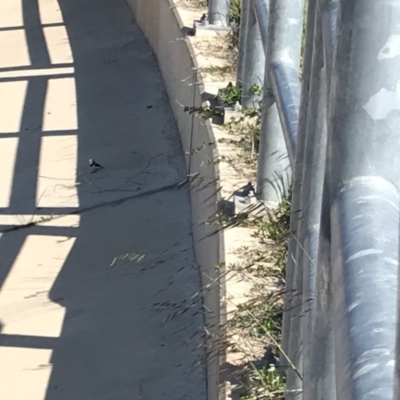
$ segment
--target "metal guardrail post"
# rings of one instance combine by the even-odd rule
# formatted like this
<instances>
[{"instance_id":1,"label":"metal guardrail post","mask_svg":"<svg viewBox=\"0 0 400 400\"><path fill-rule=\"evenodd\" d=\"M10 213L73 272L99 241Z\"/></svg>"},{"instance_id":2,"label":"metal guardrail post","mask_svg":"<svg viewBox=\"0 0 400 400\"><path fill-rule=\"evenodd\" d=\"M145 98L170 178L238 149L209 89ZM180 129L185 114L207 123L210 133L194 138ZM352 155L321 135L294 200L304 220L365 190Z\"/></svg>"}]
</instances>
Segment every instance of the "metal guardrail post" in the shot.
<instances>
[{"instance_id":1,"label":"metal guardrail post","mask_svg":"<svg viewBox=\"0 0 400 400\"><path fill-rule=\"evenodd\" d=\"M286 272L286 290L282 329L282 349L286 354L289 350L289 343L293 288L293 282L294 276L297 245L297 233L300 205L300 201L303 165L305 139L307 119L307 114L309 98L310 74L312 62L313 45L315 14L316 4L317 0L308 0L307 26L304 53L303 57L302 84L300 103L300 109L298 127L297 144L294 171L290 222L291 238L288 245L288 262Z\"/></svg>"},{"instance_id":2,"label":"metal guardrail post","mask_svg":"<svg viewBox=\"0 0 400 400\"><path fill-rule=\"evenodd\" d=\"M310 196L315 198L319 203L320 218L316 218L313 207L309 207L311 212L305 222L306 232L300 228L300 235L305 235L304 242L305 252L310 252L310 257L313 261L317 250L319 256L313 267L305 255L303 263L303 275L305 279L303 283L303 301L307 296L307 287L314 280L314 286L310 301L310 315L303 322L303 338L309 338L309 341L304 343L303 356L303 388L304 398L312 398L318 400L336 400L335 363L335 354L333 342L332 312L331 305L331 279L329 247L329 207L327 203L327 193L323 194L323 178L320 174L325 172L325 163L321 160L313 169L317 176L313 178L306 174L303 179L314 179L318 182L310 181L311 189L305 181L305 197L310 190ZM319 100L327 110L329 106L328 102L330 90L334 45L334 34L336 27L336 0L319 0L317 15L318 27L318 63L322 63L322 52L324 56L324 66L319 77L321 83ZM325 142L313 157L325 157L327 133L327 124L324 120L322 135L317 140ZM320 237L313 237L318 243L314 251L308 245L307 235L309 231ZM330 21L328 33L326 29L326 21ZM329 13L329 18L324 14ZM304 302L303 307L308 306ZM317 197L314 192L318 191ZM320 186L318 190L316 183Z\"/></svg>"},{"instance_id":3,"label":"metal guardrail post","mask_svg":"<svg viewBox=\"0 0 400 400\"><path fill-rule=\"evenodd\" d=\"M303 7L303 0L270 0L269 10L268 42L266 60L267 69L264 84L263 106L257 181L258 185L258 191L264 201L277 203L289 189L291 173L284 139L277 109L272 92L272 87L269 75L269 67L273 62L286 64L298 71L300 59Z\"/></svg>"},{"instance_id":4,"label":"metal guardrail post","mask_svg":"<svg viewBox=\"0 0 400 400\"><path fill-rule=\"evenodd\" d=\"M274 62L270 65L269 74L273 93L279 115L284 139L291 169L294 171L296 150L298 128L299 110L301 87L298 76L299 71L286 64L279 62Z\"/></svg>"},{"instance_id":5,"label":"metal guardrail post","mask_svg":"<svg viewBox=\"0 0 400 400\"><path fill-rule=\"evenodd\" d=\"M400 393L393 393L395 369L395 353L399 248L400 120L400 50L399 43L400 9L398 0L342 0L339 4L338 31L332 81L328 143L327 186L329 190L330 222L330 246L332 278L333 325L335 338L337 398L343 400L390 400L399 398Z\"/></svg>"},{"instance_id":6,"label":"metal guardrail post","mask_svg":"<svg viewBox=\"0 0 400 400\"><path fill-rule=\"evenodd\" d=\"M299 106L300 100L300 85L298 77L298 71L288 64L280 62L273 62L265 69L264 82L264 86L268 85L270 79L274 98L278 106L279 114L288 153L292 167L294 167L295 152L297 136ZM268 45L269 0L252 0L258 24L265 53L267 53Z\"/></svg>"},{"instance_id":7,"label":"metal guardrail post","mask_svg":"<svg viewBox=\"0 0 400 400\"><path fill-rule=\"evenodd\" d=\"M208 8L209 14L208 13L209 21L211 25L228 27L229 23L230 0L209 0Z\"/></svg>"},{"instance_id":8,"label":"metal guardrail post","mask_svg":"<svg viewBox=\"0 0 400 400\"><path fill-rule=\"evenodd\" d=\"M320 13L317 14L314 52L310 93L309 118L308 116L306 147L302 183L301 212L298 231L299 246L297 250L297 270L302 276L297 283L303 286L299 289L302 296L301 312L302 334L303 388L303 395L305 399L310 398L314 384L312 373L314 366L311 360L311 349L315 345L312 340L314 321L314 303L317 262L318 257L320 225L326 158L327 134L327 121L326 117L327 105L327 92L326 71L323 67L323 52ZM291 343L291 351L302 347L297 345L296 336ZM328 390L325 394L328 399Z\"/></svg>"},{"instance_id":9,"label":"metal guardrail post","mask_svg":"<svg viewBox=\"0 0 400 400\"><path fill-rule=\"evenodd\" d=\"M264 79L265 57L260 29L256 18L254 10L250 3L248 11L248 16L246 25L247 27L247 39L245 49L243 71L243 84L242 105L247 108L254 108L259 106L260 96L253 92L252 87L255 84L261 87Z\"/></svg>"},{"instance_id":10,"label":"metal guardrail post","mask_svg":"<svg viewBox=\"0 0 400 400\"><path fill-rule=\"evenodd\" d=\"M259 25L262 42L263 43L264 53L268 52L267 51L268 39L268 33L269 11L269 4L270 0L251 0L252 5L255 12L257 21Z\"/></svg>"},{"instance_id":11,"label":"metal guardrail post","mask_svg":"<svg viewBox=\"0 0 400 400\"><path fill-rule=\"evenodd\" d=\"M309 91L307 115L307 120L305 128L304 148L300 194L300 204L298 215L296 259L292 291L293 297L291 308L291 321L290 325L291 331L288 354L289 358L301 374L303 378L303 383L293 371L289 370L287 376L287 398L300 398L309 399L305 394L304 379L309 373L309 348L312 322L310 306L314 306L311 296L314 291L315 281L315 265L310 260L318 258L316 254L310 255L306 246L305 239L308 235L311 240L311 233L318 228L321 212L322 193L324 177L326 144L326 95L325 74L320 73L323 66L323 48L320 16L317 10L319 5L311 4L314 18L314 31L313 40L312 63L309 73ZM318 240L314 243L308 242L309 249L318 250ZM302 394L295 395L299 390Z\"/></svg>"},{"instance_id":12,"label":"metal guardrail post","mask_svg":"<svg viewBox=\"0 0 400 400\"><path fill-rule=\"evenodd\" d=\"M237 66L236 87L243 87L244 75L244 67L246 50L247 40L247 35L248 29L247 27L249 10L251 6L251 0L241 0L241 12L240 23L239 38L238 55Z\"/></svg>"},{"instance_id":13,"label":"metal guardrail post","mask_svg":"<svg viewBox=\"0 0 400 400\"><path fill-rule=\"evenodd\" d=\"M318 259L316 274L316 283L315 288L312 339L311 337L312 344L309 364L312 370L305 376L306 380L303 385L305 389L304 394L304 399L323 400L339 400L336 396L335 367L335 353L333 340L332 301L332 273L330 263L330 224L329 203L326 188L325 186L323 194L321 218L319 230ZM311 394L311 397L305 397Z\"/></svg>"},{"instance_id":14,"label":"metal guardrail post","mask_svg":"<svg viewBox=\"0 0 400 400\"><path fill-rule=\"evenodd\" d=\"M337 20L337 16L338 0L320 0L321 4L322 31L324 46L324 61L326 68L326 72L327 76L332 77L333 60L333 56L335 45L336 26ZM327 88L328 92L328 99L330 96L330 82Z\"/></svg>"},{"instance_id":15,"label":"metal guardrail post","mask_svg":"<svg viewBox=\"0 0 400 400\"><path fill-rule=\"evenodd\" d=\"M308 4L307 25L304 54L302 87L301 94L296 155L293 182L292 203L290 221L291 237L288 247L288 262L286 274L286 283L285 310L283 318L282 347L285 352L289 351L288 347L291 321L290 315L293 290L293 281L295 266L297 243L297 231L300 206L301 184L303 165L305 137L306 132L307 114L309 98L310 74L312 61L313 43L315 15L315 5L317 0L309 0Z\"/></svg>"}]
</instances>

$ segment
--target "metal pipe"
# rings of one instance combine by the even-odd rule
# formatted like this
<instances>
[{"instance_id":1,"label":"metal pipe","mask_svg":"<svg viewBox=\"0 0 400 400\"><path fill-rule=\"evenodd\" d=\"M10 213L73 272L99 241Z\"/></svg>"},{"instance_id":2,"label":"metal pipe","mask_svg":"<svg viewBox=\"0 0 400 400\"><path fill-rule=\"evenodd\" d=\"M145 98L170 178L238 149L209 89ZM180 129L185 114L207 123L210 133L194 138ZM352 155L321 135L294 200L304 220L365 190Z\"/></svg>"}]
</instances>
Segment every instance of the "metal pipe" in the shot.
<instances>
[{"instance_id":1,"label":"metal pipe","mask_svg":"<svg viewBox=\"0 0 400 400\"><path fill-rule=\"evenodd\" d=\"M314 320L314 302L315 294L316 272L316 268L318 256L319 240L319 222L307 230L304 241L303 262L303 299L301 313L301 330L300 334L302 338L303 368L302 366L303 388L303 399L310 399L311 390L313 385L313 380L311 372L312 365L310 361L311 355L311 349L313 345L312 336Z\"/></svg>"},{"instance_id":2,"label":"metal pipe","mask_svg":"<svg viewBox=\"0 0 400 400\"><path fill-rule=\"evenodd\" d=\"M230 0L208 0L208 13L209 23L216 26L228 26L229 24Z\"/></svg>"},{"instance_id":3,"label":"metal pipe","mask_svg":"<svg viewBox=\"0 0 400 400\"><path fill-rule=\"evenodd\" d=\"M298 77L298 72L290 66L277 62L273 62L270 67L270 76L274 97L275 98L282 127L288 155L292 170L294 170L295 164L297 133L299 113L300 93L300 83Z\"/></svg>"},{"instance_id":4,"label":"metal pipe","mask_svg":"<svg viewBox=\"0 0 400 400\"><path fill-rule=\"evenodd\" d=\"M330 258L330 219L328 193L324 185L322 205L321 220L319 229L320 233L318 251L318 258L316 274L316 279L312 328L312 346L310 349L310 371L305 376L304 389L304 398L316 400L337 400L336 393L335 370L335 352L333 342L332 301L332 294Z\"/></svg>"},{"instance_id":5,"label":"metal pipe","mask_svg":"<svg viewBox=\"0 0 400 400\"><path fill-rule=\"evenodd\" d=\"M329 190L331 253L334 338L335 339L337 398L344 400L382 400L398 398L400 393L393 393L395 337L396 331L399 224L400 144L400 62L398 40L400 21L400 8L397 0L353 0L340 2L337 27L338 35L333 69L328 140L327 186Z\"/></svg>"},{"instance_id":6,"label":"metal pipe","mask_svg":"<svg viewBox=\"0 0 400 400\"><path fill-rule=\"evenodd\" d=\"M393 396L395 344L396 328L399 228L399 193L394 185L381 177L363 176L353 178L341 188L334 200L331 213L332 225L331 229L332 235L331 249L332 265L333 303L334 307L333 320L335 342L337 397L344 400L359 400L367 398L373 400L391 400L399 397L399 392Z\"/></svg>"},{"instance_id":7,"label":"metal pipe","mask_svg":"<svg viewBox=\"0 0 400 400\"><path fill-rule=\"evenodd\" d=\"M251 0L242 0L241 5L240 27L239 31L239 35L238 56L237 64L236 87L242 87L244 79L244 73L245 55L247 51L246 49L247 41L247 36L248 26L247 28L249 8L251 7Z\"/></svg>"},{"instance_id":8,"label":"metal pipe","mask_svg":"<svg viewBox=\"0 0 400 400\"><path fill-rule=\"evenodd\" d=\"M300 102L300 109L298 127L295 166L293 173L293 185L290 222L291 238L288 244L288 261L286 269L286 290L282 328L282 348L284 353L288 353L291 318L294 273L296 265L295 264L297 248L297 234L300 206L301 185L303 165L305 137L306 133L307 114L309 98L310 74L312 62L313 44L315 17L316 0L309 0L308 3L306 31L304 54L303 59L302 84Z\"/></svg>"},{"instance_id":9,"label":"metal pipe","mask_svg":"<svg viewBox=\"0 0 400 400\"><path fill-rule=\"evenodd\" d=\"M295 277L293 281L293 297L291 313L291 333L288 355L298 370L304 375L303 364L309 365L308 361L303 357L304 345L303 340L309 336L301 336L303 331L301 324L303 320L302 314L303 306L303 284L313 290L312 282L304 282L304 276L308 279L310 274L304 271L304 261L308 254L304 254L305 246L305 238L306 232L319 222L325 163L326 131L326 117L325 113L326 97L326 87L323 82L321 70L323 66L323 54L320 18L317 9L314 15L315 19L312 64L310 73L308 113L306 127L306 132L304 142L303 167L301 183L299 218L297 230L297 244ZM293 371L289 371L287 377L287 389L289 393L297 390L303 390L303 384Z\"/></svg>"},{"instance_id":10,"label":"metal pipe","mask_svg":"<svg viewBox=\"0 0 400 400\"><path fill-rule=\"evenodd\" d=\"M324 57L324 63L326 67L326 73L329 78L327 81L328 83L327 89L328 93L328 99L330 96L330 78L332 75L333 61L333 57L335 46L336 25L337 19L338 4L337 0L322 0L323 5L321 10L322 26L322 32L324 47L323 45Z\"/></svg>"},{"instance_id":11,"label":"metal pipe","mask_svg":"<svg viewBox=\"0 0 400 400\"><path fill-rule=\"evenodd\" d=\"M299 225L298 234L299 245L298 250L299 259L297 272L303 276L298 278L297 285L302 285L302 299L301 310L302 320L302 348L294 335L291 344L291 351L302 351L303 373L303 395L305 399L311 398L314 384L313 373L313 364L311 360L311 347L315 345L312 340L314 321L314 301L316 268L319 243L319 228L321 216L322 201L326 160L327 128L326 114L327 106L327 90L325 68L321 68L323 59L322 48L322 41L320 25L317 21L316 34L319 38L316 42L313 70L316 72L312 79L310 94L311 103L309 107L309 112L303 177L302 198L301 207L302 211ZM313 241L311 247L309 235L313 232Z\"/></svg>"},{"instance_id":12,"label":"metal pipe","mask_svg":"<svg viewBox=\"0 0 400 400\"><path fill-rule=\"evenodd\" d=\"M261 87L263 82L265 65L265 57L262 43L260 30L258 25L253 7L249 7L247 26L247 42L245 48L246 50L244 62L243 82L242 105L247 108L258 108L259 106L260 97L253 89L253 85L257 85Z\"/></svg>"},{"instance_id":13,"label":"metal pipe","mask_svg":"<svg viewBox=\"0 0 400 400\"><path fill-rule=\"evenodd\" d=\"M319 222L318 254L318 259L316 263L314 296L312 300L312 320L308 329L306 321L303 330L303 338L310 338L310 342L305 342L303 362L304 379L303 386L305 399L311 398L317 400L336 400L335 363L335 352L333 343L331 278L329 246L330 234L330 226L328 192L323 184L324 176L320 179L321 192L320 219L311 216L307 224L309 228L313 221ZM328 114L331 76L329 71L329 65L332 65L332 60L327 59L327 54L333 53L325 51L324 66L319 77L320 81L324 86L319 85L326 96L319 96L324 102L324 111ZM318 33L318 64L320 65L322 57L321 39L325 49L327 35L323 36L324 22L321 16L326 8L324 2L330 3L332 0L318 0L316 16L317 26L315 28ZM314 278L308 271L309 266L304 258L303 270L303 277ZM325 143L313 157L321 156L320 151L326 156L326 144L327 136L324 137ZM326 161L313 169L317 173L325 173ZM327 135L327 124L324 124L324 135ZM305 281L303 287L305 291L309 283ZM299 234L301 237L303 228L299 227ZM333 50L334 43L328 42ZM304 193L306 197L308 188L306 187ZM311 179L308 175L303 179ZM330 39L333 40L333 34Z\"/></svg>"},{"instance_id":14,"label":"metal pipe","mask_svg":"<svg viewBox=\"0 0 400 400\"><path fill-rule=\"evenodd\" d=\"M267 54L268 38L268 31L269 9L269 0L252 0L253 8L255 11L257 22L258 22L264 49L264 53Z\"/></svg>"},{"instance_id":15,"label":"metal pipe","mask_svg":"<svg viewBox=\"0 0 400 400\"><path fill-rule=\"evenodd\" d=\"M291 179L291 171L276 105L272 92L272 84L268 72L269 67L265 75L262 117L257 181L258 181L258 191L264 201L274 203L279 202L288 191ZM282 62L289 65L298 72L300 58L303 6L303 0L271 0L269 10L268 39L266 65L270 66L274 62Z\"/></svg>"}]
</instances>

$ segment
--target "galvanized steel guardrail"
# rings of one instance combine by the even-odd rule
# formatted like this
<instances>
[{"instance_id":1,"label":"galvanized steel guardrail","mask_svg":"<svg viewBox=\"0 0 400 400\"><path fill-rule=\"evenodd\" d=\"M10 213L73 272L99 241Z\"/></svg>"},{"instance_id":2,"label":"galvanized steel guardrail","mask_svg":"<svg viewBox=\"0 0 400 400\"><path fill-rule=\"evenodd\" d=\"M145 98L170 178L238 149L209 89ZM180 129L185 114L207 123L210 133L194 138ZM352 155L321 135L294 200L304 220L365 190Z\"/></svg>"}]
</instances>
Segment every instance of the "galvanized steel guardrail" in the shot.
<instances>
[{"instance_id":1,"label":"galvanized steel guardrail","mask_svg":"<svg viewBox=\"0 0 400 400\"><path fill-rule=\"evenodd\" d=\"M296 368L287 370L287 399L322 400L385 400L400 398L400 364L398 303L400 146L400 2L395 0L307 0L307 19L301 84L299 78L299 72L304 0L242 0L242 9L237 82L243 89L242 105L254 106L260 99L250 90L253 84L263 85L261 134L258 170L258 191L262 200L268 204L277 203L292 182L291 239L289 245L281 365L288 358ZM229 12L229 0L209 0L209 23L227 25Z\"/></svg>"}]
</instances>

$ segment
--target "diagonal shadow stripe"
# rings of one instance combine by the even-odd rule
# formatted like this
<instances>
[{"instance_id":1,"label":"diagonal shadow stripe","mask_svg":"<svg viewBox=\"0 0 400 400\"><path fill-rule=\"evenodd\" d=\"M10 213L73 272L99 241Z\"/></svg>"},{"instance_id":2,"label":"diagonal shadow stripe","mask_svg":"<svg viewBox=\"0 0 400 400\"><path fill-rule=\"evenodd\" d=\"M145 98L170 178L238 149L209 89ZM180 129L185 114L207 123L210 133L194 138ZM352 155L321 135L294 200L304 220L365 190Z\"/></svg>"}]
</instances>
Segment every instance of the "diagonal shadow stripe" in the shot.
<instances>
[{"instance_id":1,"label":"diagonal shadow stripe","mask_svg":"<svg viewBox=\"0 0 400 400\"><path fill-rule=\"evenodd\" d=\"M11 31L19 29L23 29L25 27L21 26L10 26L8 27L0 27L0 32L7 31ZM61 22L57 23L48 23L42 25L45 27L53 27L64 26L64 23L60 23Z\"/></svg>"},{"instance_id":2,"label":"diagonal shadow stripe","mask_svg":"<svg viewBox=\"0 0 400 400\"><path fill-rule=\"evenodd\" d=\"M19 139L10 202L10 206L15 214L30 213L34 213L36 208L36 193L38 170L38 166L40 151L41 130L43 115L44 104L47 86L47 78L43 77L36 77L29 80L22 118L21 125L21 131Z\"/></svg>"},{"instance_id":3,"label":"diagonal shadow stripe","mask_svg":"<svg viewBox=\"0 0 400 400\"><path fill-rule=\"evenodd\" d=\"M72 64L74 63L58 63L60 64L45 65L41 67L39 67L36 65L24 66L6 67L0 68L0 75L1 73L10 72L16 72L16 73L20 71L27 72L32 71L34 72L41 69L47 69L50 71L55 70L62 68L68 68L74 65Z\"/></svg>"},{"instance_id":4,"label":"diagonal shadow stripe","mask_svg":"<svg viewBox=\"0 0 400 400\"><path fill-rule=\"evenodd\" d=\"M3 285L21 249L27 234L18 233L13 234L3 235L0 236L0 252L1 256L0 269L0 290Z\"/></svg>"},{"instance_id":5,"label":"diagonal shadow stripe","mask_svg":"<svg viewBox=\"0 0 400 400\"><path fill-rule=\"evenodd\" d=\"M52 349L54 348L58 338L34 336L17 335L11 334L0 334L0 346L3 347L31 348L36 349Z\"/></svg>"},{"instance_id":6,"label":"diagonal shadow stripe","mask_svg":"<svg viewBox=\"0 0 400 400\"><path fill-rule=\"evenodd\" d=\"M30 57L32 66L50 66L50 59L46 44L42 26L41 24L39 8L37 0L22 0L23 16L24 24L28 46L28 50Z\"/></svg>"},{"instance_id":7,"label":"diagonal shadow stripe","mask_svg":"<svg viewBox=\"0 0 400 400\"><path fill-rule=\"evenodd\" d=\"M34 79L37 77L42 76L47 78L58 79L66 78L70 78L74 76L74 74L72 73L55 74L49 73L50 74L33 76L32 75L24 77L18 76L20 77L0 77L0 83L3 82L12 82L19 81L27 79Z\"/></svg>"}]
</instances>

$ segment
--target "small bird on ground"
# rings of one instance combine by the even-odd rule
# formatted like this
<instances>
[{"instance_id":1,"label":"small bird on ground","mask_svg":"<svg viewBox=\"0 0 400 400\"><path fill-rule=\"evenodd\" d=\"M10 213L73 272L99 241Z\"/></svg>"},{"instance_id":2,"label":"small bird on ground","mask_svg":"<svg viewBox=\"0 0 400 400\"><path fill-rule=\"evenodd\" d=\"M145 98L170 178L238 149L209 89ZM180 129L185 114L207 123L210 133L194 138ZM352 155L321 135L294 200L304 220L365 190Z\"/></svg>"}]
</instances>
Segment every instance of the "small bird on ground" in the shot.
<instances>
[{"instance_id":1,"label":"small bird on ground","mask_svg":"<svg viewBox=\"0 0 400 400\"><path fill-rule=\"evenodd\" d=\"M205 15L204 13L200 19L200 22L203 23L206 21L207 17L206 13Z\"/></svg>"},{"instance_id":2,"label":"small bird on ground","mask_svg":"<svg viewBox=\"0 0 400 400\"><path fill-rule=\"evenodd\" d=\"M256 195L255 189L252 183L250 182L248 182L247 185L244 186L242 190L242 195L245 197L249 197L251 191L254 196Z\"/></svg>"},{"instance_id":3,"label":"small bird on ground","mask_svg":"<svg viewBox=\"0 0 400 400\"><path fill-rule=\"evenodd\" d=\"M89 159L89 163L90 167L94 168L98 168L103 169L105 168L94 160L93 159Z\"/></svg>"}]
</instances>

